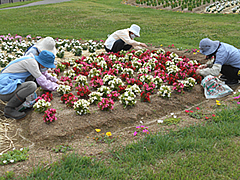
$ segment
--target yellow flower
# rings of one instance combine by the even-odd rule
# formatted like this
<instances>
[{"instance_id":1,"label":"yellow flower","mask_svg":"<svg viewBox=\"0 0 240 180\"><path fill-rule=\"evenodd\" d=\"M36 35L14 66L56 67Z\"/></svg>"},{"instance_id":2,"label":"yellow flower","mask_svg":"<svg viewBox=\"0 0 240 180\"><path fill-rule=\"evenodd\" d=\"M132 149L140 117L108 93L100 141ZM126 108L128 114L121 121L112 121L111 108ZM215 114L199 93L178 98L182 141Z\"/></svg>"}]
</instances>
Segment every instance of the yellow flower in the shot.
<instances>
[{"instance_id":1,"label":"yellow flower","mask_svg":"<svg viewBox=\"0 0 240 180\"><path fill-rule=\"evenodd\" d=\"M102 130L100 129L95 129L96 132L100 132Z\"/></svg>"},{"instance_id":2,"label":"yellow flower","mask_svg":"<svg viewBox=\"0 0 240 180\"><path fill-rule=\"evenodd\" d=\"M216 100L216 103L219 103L221 101Z\"/></svg>"},{"instance_id":3,"label":"yellow flower","mask_svg":"<svg viewBox=\"0 0 240 180\"><path fill-rule=\"evenodd\" d=\"M220 105L222 104L218 102L218 103L215 104Z\"/></svg>"},{"instance_id":4,"label":"yellow flower","mask_svg":"<svg viewBox=\"0 0 240 180\"><path fill-rule=\"evenodd\" d=\"M159 46L164 46L162 44Z\"/></svg>"},{"instance_id":5,"label":"yellow flower","mask_svg":"<svg viewBox=\"0 0 240 180\"><path fill-rule=\"evenodd\" d=\"M112 133L111 132L107 132L106 135L108 136L112 136Z\"/></svg>"}]
</instances>

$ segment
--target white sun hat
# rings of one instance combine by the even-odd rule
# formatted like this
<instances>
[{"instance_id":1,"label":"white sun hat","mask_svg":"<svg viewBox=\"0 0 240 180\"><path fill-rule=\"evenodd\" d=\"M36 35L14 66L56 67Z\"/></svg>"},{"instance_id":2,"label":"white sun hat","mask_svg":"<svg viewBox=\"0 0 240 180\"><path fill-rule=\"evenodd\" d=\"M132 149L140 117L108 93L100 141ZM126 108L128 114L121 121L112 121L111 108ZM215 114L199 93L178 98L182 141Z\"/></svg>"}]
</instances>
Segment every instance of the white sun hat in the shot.
<instances>
[{"instance_id":1,"label":"white sun hat","mask_svg":"<svg viewBox=\"0 0 240 180\"><path fill-rule=\"evenodd\" d=\"M213 41L208 38L205 38L201 40L199 45L200 51L202 54L207 55L213 54L218 48L220 43L219 41Z\"/></svg>"},{"instance_id":2,"label":"white sun hat","mask_svg":"<svg viewBox=\"0 0 240 180\"><path fill-rule=\"evenodd\" d=\"M133 23L129 29L129 31L133 33L137 36L140 37L140 27L138 25L134 24Z\"/></svg>"},{"instance_id":3,"label":"white sun hat","mask_svg":"<svg viewBox=\"0 0 240 180\"><path fill-rule=\"evenodd\" d=\"M56 56L57 51L55 47L55 43L56 44L53 38L51 37L45 37L47 38L42 39L35 44L35 48L36 46L40 51L41 53L41 51L46 50L51 52Z\"/></svg>"}]
</instances>

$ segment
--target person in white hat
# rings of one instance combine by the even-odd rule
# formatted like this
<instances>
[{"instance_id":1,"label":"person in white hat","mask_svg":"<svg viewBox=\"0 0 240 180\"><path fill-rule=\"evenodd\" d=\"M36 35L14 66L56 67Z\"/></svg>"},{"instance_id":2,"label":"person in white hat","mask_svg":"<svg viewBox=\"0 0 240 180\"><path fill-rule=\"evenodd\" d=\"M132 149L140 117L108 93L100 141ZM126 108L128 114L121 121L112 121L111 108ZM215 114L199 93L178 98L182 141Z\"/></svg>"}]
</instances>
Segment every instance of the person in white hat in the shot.
<instances>
[{"instance_id":1,"label":"person in white hat","mask_svg":"<svg viewBox=\"0 0 240 180\"><path fill-rule=\"evenodd\" d=\"M207 60L212 59L212 61L208 61L207 64L201 65L196 71L196 73L201 75L204 76L210 75L215 76L219 76L221 72L222 76L221 75L220 79L225 81L225 84L237 84L239 79L240 79L240 50L233 46L219 41L213 41L209 38L205 38L200 41L199 47L200 49L200 53L204 54L205 55Z\"/></svg>"},{"instance_id":2,"label":"person in white hat","mask_svg":"<svg viewBox=\"0 0 240 180\"><path fill-rule=\"evenodd\" d=\"M40 40L34 45L28 49L25 53L25 56L29 55L31 52L34 56L38 56L41 51L46 50L51 52L56 56L57 51L55 47L55 43L56 44L53 38L51 37L47 37L45 38L44 38Z\"/></svg>"},{"instance_id":3,"label":"person in white hat","mask_svg":"<svg viewBox=\"0 0 240 180\"><path fill-rule=\"evenodd\" d=\"M31 54L28 56L24 56L15 60L10 62L0 73L0 99L4 101L8 101L8 102L4 109L4 115L9 118L20 119L26 116L25 112L19 112L17 108L24 103L26 99L30 94L34 93L37 88L37 84L33 81L26 81L27 77L31 75L35 78L37 82L44 90L55 91L60 84L66 84L58 79L49 79L45 76L44 76L40 70L40 67L45 68L43 67L50 68L55 68L56 66L54 64L55 56L52 52L45 50L40 52L39 56L35 56Z\"/></svg>"},{"instance_id":4,"label":"person in white hat","mask_svg":"<svg viewBox=\"0 0 240 180\"><path fill-rule=\"evenodd\" d=\"M136 49L137 48L141 47L147 48L147 45L144 43L138 42L133 39L136 37L140 37L140 28L138 25L134 24L132 24L130 28L119 30L115 31L114 33L109 36L105 42L104 46L106 51L116 53L122 50L126 50L126 51L132 48L132 47Z\"/></svg>"},{"instance_id":5,"label":"person in white hat","mask_svg":"<svg viewBox=\"0 0 240 180\"><path fill-rule=\"evenodd\" d=\"M55 45L56 45L55 40L51 37L46 37L40 40L34 45L32 46L28 49L26 51L24 55L27 56L31 54L31 52L34 56L38 56L41 51L46 50L51 52L56 56L57 51ZM41 69L42 72L47 72L48 68L43 68L45 69ZM57 65L57 61L55 59L54 64Z\"/></svg>"}]
</instances>

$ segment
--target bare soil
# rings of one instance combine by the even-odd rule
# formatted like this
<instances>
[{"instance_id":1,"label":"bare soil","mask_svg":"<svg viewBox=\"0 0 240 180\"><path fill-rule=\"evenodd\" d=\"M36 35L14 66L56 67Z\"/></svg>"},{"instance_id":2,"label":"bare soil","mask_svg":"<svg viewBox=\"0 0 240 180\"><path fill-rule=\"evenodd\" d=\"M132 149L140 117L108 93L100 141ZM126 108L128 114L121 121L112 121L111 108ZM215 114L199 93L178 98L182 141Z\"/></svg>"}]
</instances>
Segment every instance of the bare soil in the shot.
<instances>
[{"instance_id":1,"label":"bare soil","mask_svg":"<svg viewBox=\"0 0 240 180\"><path fill-rule=\"evenodd\" d=\"M43 123L43 115L30 110L25 118L21 120L5 120L11 127L8 135L13 141L16 148L26 147L30 147L29 155L29 160L10 165L0 166L0 176L7 171L14 171L16 175L25 174L35 166L41 163L47 166L60 157L62 153L55 153L50 150L58 145L65 144L71 145L77 153L83 155L100 157L104 156L108 157L108 149L113 147L118 148L122 145L133 142L139 138L132 135L135 130L137 125L143 125L148 126L151 132L167 131L170 129L175 129L179 127L184 127L203 122L205 119L194 119L189 117L183 110L198 107L205 109L205 113L211 113L215 106L215 100L206 100L203 93L203 89L200 85L196 85L192 90L183 94L172 94L171 99L164 99L159 97L155 94L151 96L151 103L141 102L137 97L137 103L134 107L124 109L118 101L112 111L100 111L96 105L90 105L91 114L80 116L75 114L74 110L65 106L60 100L60 96L55 92L53 92L53 98L51 107L57 109L57 121L50 124ZM95 131L96 128L101 129L101 133L111 132L116 141L109 146L103 143L97 143L92 139L100 134ZM180 124L168 126L156 123L158 119L164 119L170 115L170 113L174 113L181 118ZM193 60L197 60L203 64L204 56L199 53L184 53L184 51L179 51L175 49L163 48L167 51L175 52L180 56L185 56ZM2 111L4 106L0 102L0 118L4 119ZM223 101L229 97L218 99ZM156 49L155 47L150 47L151 50ZM10 146L7 143L5 149ZM59 62L63 59L57 59ZM234 87L235 91L238 87Z\"/></svg>"}]
</instances>

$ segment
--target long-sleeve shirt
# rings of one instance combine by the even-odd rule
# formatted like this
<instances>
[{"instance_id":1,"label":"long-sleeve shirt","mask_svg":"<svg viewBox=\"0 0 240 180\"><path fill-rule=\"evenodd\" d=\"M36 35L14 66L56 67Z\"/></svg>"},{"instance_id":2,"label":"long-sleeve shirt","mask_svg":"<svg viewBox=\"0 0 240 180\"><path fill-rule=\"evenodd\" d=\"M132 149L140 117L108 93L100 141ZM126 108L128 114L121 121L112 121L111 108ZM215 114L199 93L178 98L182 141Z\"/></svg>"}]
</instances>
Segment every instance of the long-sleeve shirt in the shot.
<instances>
[{"instance_id":1,"label":"long-sleeve shirt","mask_svg":"<svg viewBox=\"0 0 240 180\"><path fill-rule=\"evenodd\" d=\"M124 29L115 31L114 33L109 36L105 42L105 44L103 45L107 46L105 47L111 50L113 46L113 45L117 40L122 39L125 43L133 46L134 47L140 46L140 42L138 42L130 38L129 33L129 27L128 29Z\"/></svg>"},{"instance_id":2,"label":"long-sleeve shirt","mask_svg":"<svg viewBox=\"0 0 240 180\"><path fill-rule=\"evenodd\" d=\"M213 66L210 68L201 69L199 72L201 75L205 76L209 75L218 76L220 72L223 65L229 65L233 67L238 68L240 69L240 50L231 45L230 45L226 43L221 43L221 44L219 48L216 53L215 57L215 61L213 62Z\"/></svg>"},{"instance_id":3,"label":"long-sleeve shirt","mask_svg":"<svg viewBox=\"0 0 240 180\"><path fill-rule=\"evenodd\" d=\"M24 72L27 76L29 74L33 76L37 81L40 86L44 89L52 91L56 90L58 86L58 84L56 83L58 79L53 77L45 72L46 73L41 73L38 63L32 54L29 56L21 58L15 60L15 62L13 61L11 65L6 67L2 72L0 75L0 85L2 84L1 88L2 87L4 87L4 83L8 84L9 88L12 92L16 87L16 84L22 83L24 80ZM11 92L5 91L5 88L4 90L4 94L6 94L11 93ZM22 74L21 79L18 75ZM12 82L12 85L8 83Z\"/></svg>"}]
</instances>

